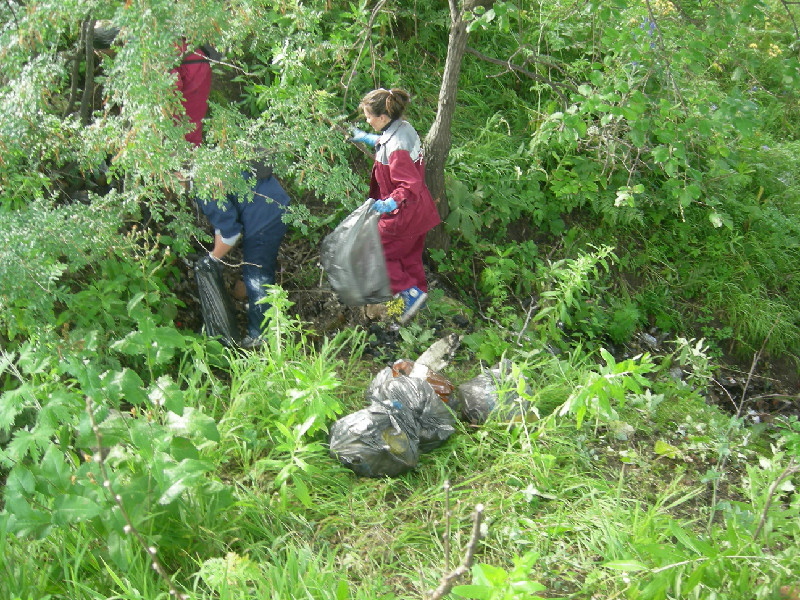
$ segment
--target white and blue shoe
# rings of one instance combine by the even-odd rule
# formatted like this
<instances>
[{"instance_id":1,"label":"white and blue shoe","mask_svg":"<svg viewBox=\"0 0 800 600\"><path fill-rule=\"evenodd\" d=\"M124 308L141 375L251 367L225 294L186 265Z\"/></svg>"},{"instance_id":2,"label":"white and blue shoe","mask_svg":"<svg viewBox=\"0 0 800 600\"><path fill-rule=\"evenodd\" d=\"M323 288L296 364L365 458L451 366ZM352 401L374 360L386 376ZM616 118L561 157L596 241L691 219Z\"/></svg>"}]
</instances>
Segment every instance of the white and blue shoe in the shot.
<instances>
[{"instance_id":1,"label":"white and blue shoe","mask_svg":"<svg viewBox=\"0 0 800 600\"><path fill-rule=\"evenodd\" d=\"M398 320L400 324L405 324L411 319L425 306L428 294L415 286L400 292L400 296L404 302L404 311Z\"/></svg>"}]
</instances>

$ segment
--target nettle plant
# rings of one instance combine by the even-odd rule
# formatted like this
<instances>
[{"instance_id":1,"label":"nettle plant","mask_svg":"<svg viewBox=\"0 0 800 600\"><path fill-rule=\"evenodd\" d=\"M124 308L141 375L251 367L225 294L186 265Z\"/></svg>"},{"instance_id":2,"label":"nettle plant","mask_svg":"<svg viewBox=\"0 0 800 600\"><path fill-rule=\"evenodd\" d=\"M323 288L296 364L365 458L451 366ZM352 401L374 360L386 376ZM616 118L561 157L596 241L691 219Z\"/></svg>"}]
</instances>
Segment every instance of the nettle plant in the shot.
<instances>
[{"instance_id":1,"label":"nettle plant","mask_svg":"<svg viewBox=\"0 0 800 600\"><path fill-rule=\"evenodd\" d=\"M341 396L342 382L340 372L346 368L346 361L358 358L363 350L366 333L358 330L345 330L332 337L316 340L308 325L290 314L292 304L285 291L278 286L269 286L265 303L270 304L267 313L268 325L264 334L265 343L257 352L232 358L230 365L230 398L221 407L220 428L222 432L220 454L226 457L227 467L233 477L259 489L264 487L284 504L297 501L308 507L312 506L311 493L314 477L321 473L320 457L327 455L326 448L328 425L345 411Z\"/></svg>"},{"instance_id":2,"label":"nettle plant","mask_svg":"<svg viewBox=\"0 0 800 600\"><path fill-rule=\"evenodd\" d=\"M105 370L77 356L62 363L23 351L19 355L2 357L20 384L2 395L2 430L12 435L0 453L0 461L7 472L3 511L0 515L6 530L23 536L44 537L54 530L83 524L106 544L110 559L123 568L126 563L126 539L135 529L166 550L192 544L190 531L180 527L183 511L191 505L198 516L224 507L231 499L229 490L210 474L214 464L203 454L220 439L213 419L196 406L200 389L183 389L175 379L165 375L147 384L131 369Z\"/></svg>"},{"instance_id":3,"label":"nettle plant","mask_svg":"<svg viewBox=\"0 0 800 600\"><path fill-rule=\"evenodd\" d=\"M464 339L464 344L477 352L479 356L488 362L495 362L508 349L540 348L548 347L568 350L581 345L594 350L603 344L609 325L620 321L618 308L609 305L606 278L616 259L613 249L607 246L591 247L579 252L577 257L554 260L539 259L536 245L530 241L522 244L500 248L480 261L472 257L481 271L475 289L481 293L479 300L488 304L484 313L497 327L469 334ZM617 329L625 334L633 333L639 317L634 315L626 327L617 324Z\"/></svg>"}]
</instances>

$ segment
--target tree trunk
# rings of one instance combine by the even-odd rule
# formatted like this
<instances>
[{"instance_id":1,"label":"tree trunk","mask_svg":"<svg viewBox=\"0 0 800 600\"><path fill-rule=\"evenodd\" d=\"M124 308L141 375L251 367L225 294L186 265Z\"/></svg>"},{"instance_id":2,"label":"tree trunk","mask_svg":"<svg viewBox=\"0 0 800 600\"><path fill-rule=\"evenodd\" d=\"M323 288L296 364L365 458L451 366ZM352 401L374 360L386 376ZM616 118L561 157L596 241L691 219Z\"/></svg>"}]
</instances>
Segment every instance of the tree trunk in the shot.
<instances>
[{"instance_id":1,"label":"tree trunk","mask_svg":"<svg viewBox=\"0 0 800 600\"><path fill-rule=\"evenodd\" d=\"M459 76L468 38L467 23L464 19L465 13L484 3L477 0L464 0L463 7L459 8L456 0L450 0L451 23L446 61L440 90L436 117L424 141L426 162L426 182L437 205L440 215L444 221L449 214L449 204L446 194L444 169L451 146L451 126L455 110ZM449 237L445 231L442 224L429 233L429 246L446 250L449 246Z\"/></svg>"},{"instance_id":2,"label":"tree trunk","mask_svg":"<svg viewBox=\"0 0 800 600\"><path fill-rule=\"evenodd\" d=\"M84 42L85 68L85 80L83 93L80 110L81 123L85 126L89 124L93 109L94 83L94 71L95 67L94 54L94 19L90 16L83 22L83 33L82 38Z\"/></svg>"}]
</instances>

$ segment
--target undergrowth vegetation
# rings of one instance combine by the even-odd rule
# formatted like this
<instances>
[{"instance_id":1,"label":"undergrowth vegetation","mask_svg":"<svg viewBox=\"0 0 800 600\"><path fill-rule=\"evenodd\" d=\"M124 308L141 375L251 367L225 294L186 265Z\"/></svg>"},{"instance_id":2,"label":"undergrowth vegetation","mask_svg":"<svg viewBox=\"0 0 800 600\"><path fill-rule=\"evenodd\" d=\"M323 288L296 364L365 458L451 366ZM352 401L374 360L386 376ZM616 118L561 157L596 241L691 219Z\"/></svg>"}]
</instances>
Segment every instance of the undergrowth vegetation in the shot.
<instances>
[{"instance_id":1,"label":"undergrowth vegetation","mask_svg":"<svg viewBox=\"0 0 800 600\"><path fill-rule=\"evenodd\" d=\"M303 264L284 266L289 285L269 289L269 328L262 348L241 353L180 324L177 316L192 299L182 288L187 254L207 244L210 234L196 227L184 179L206 198L237 190L240 167L264 148L292 196L291 235L315 248L328 230L363 200L370 160L345 139L363 93L375 87L404 87L415 96L408 117L422 134L435 117L451 16L443 3L223 2L32 0L0 5L0 108L0 598L18 600L315 598L332 600L593 598L771 600L800 598L800 423L796 417L755 414L744 403L756 369L774 362L796 377L800 334L797 52L796 7L787 2L630 2L454 3L470 29L459 82L446 175L447 243L428 248L433 285L426 309L381 350L375 331L344 321L323 331L296 311L294 294L321 281L312 251ZM445 333L458 333L461 345L441 374L458 386L494 364L507 367L522 417L509 420L495 413L481 426L458 420L455 434L411 472L396 478L360 479L328 454L328 430L335 420L366 405L365 390L388 359L415 358ZM171 75L176 32L221 50L203 147L185 145ZM109 52L86 52L97 19L120 27L119 44ZM723 357L752 365L741 387L725 386L719 370Z\"/></svg>"},{"instance_id":2,"label":"undergrowth vegetation","mask_svg":"<svg viewBox=\"0 0 800 600\"><path fill-rule=\"evenodd\" d=\"M715 373L703 341L678 339L664 344L663 352L617 360L604 350L553 353L545 319L537 326L542 338L505 346L528 418L510 423L494 417L479 428L462 422L446 445L427 454L417 470L397 479L358 479L326 453L327 427L335 418L363 406L365 387L381 365L363 355L365 332L349 329L321 342L307 324L295 318L285 290L272 288L268 344L252 354L225 350L216 341L175 331L156 321L177 300L163 287L171 272L163 267L127 273L151 293L130 289L131 299L107 312L119 317L138 309L137 330L101 336L85 331L86 345L58 362L26 347L4 354L3 428L13 433L1 453L6 478L0 536L4 559L0 591L7 598L158 598L174 592L192 598L424 598L462 559L470 540L472 514L480 504L486 514L470 582L453 593L472 598L588 597L621 595L634 598L692 597L772 598L782 586L795 587L800 558L796 543L799 505L792 484L800 442L800 425L795 419L760 427L708 404L704 395ZM457 385L474 375L480 334L474 334L443 374ZM432 316L423 315L402 340L398 356L421 354ZM549 298L558 307L572 288L557 286ZM446 299L432 299L431 314Z\"/></svg>"}]
</instances>

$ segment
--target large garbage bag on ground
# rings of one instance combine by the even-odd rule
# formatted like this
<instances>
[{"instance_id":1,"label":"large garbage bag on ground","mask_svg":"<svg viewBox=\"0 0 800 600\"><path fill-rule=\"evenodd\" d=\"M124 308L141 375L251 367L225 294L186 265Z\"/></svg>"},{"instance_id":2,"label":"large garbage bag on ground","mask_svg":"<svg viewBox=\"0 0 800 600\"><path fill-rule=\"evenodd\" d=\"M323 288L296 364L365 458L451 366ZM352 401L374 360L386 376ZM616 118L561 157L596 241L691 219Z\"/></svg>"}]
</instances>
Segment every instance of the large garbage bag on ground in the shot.
<instances>
[{"instance_id":1,"label":"large garbage bag on ground","mask_svg":"<svg viewBox=\"0 0 800 600\"><path fill-rule=\"evenodd\" d=\"M475 425L483 425L490 417L505 422L526 420L532 417L536 418L536 411L529 401L521 397L518 392L519 379L512 376L511 362L505 361L486 371L457 387L456 394L460 397L461 415L464 420ZM526 392L528 387L525 382Z\"/></svg>"},{"instance_id":2,"label":"large garbage bag on ground","mask_svg":"<svg viewBox=\"0 0 800 600\"><path fill-rule=\"evenodd\" d=\"M206 334L212 337L220 336L222 342L231 346L237 344L240 340L239 330L232 300L225 288L220 267L214 263L212 259L205 257L195 262L194 269L195 276Z\"/></svg>"},{"instance_id":3,"label":"large garbage bag on ground","mask_svg":"<svg viewBox=\"0 0 800 600\"><path fill-rule=\"evenodd\" d=\"M350 414L336 421L330 428L330 454L358 475L368 477L397 476L417 467L419 454L418 424L410 408L401 404L396 406L382 402L373 402L369 407Z\"/></svg>"},{"instance_id":4,"label":"large garbage bag on ground","mask_svg":"<svg viewBox=\"0 0 800 600\"><path fill-rule=\"evenodd\" d=\"M455 432L455 417L453 413L442 400L427 380L393 373L392 368L388 367L378 373L366 392L367 399L373 403L381 403L406 407L411 410L418 426L419 448L421 452L427 452L438 447Z\"/></svg>"},{"instance_id":5,"label":"large garbage bag on ground","mask_svg":"<svg viewBox=\"0 0 800 600\"><path fill-rule=\"evenodd\" d=\"M321 243L320 262L326 273L331 286L339 298L341 302L349 306L360 306L385 302L392 298L378 226L379 215L370 209L373 201L369 199L341 222Z\"/></svg>"}]
</instances>

